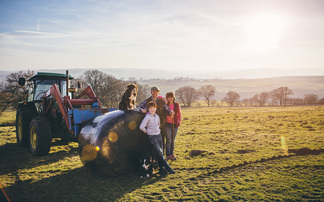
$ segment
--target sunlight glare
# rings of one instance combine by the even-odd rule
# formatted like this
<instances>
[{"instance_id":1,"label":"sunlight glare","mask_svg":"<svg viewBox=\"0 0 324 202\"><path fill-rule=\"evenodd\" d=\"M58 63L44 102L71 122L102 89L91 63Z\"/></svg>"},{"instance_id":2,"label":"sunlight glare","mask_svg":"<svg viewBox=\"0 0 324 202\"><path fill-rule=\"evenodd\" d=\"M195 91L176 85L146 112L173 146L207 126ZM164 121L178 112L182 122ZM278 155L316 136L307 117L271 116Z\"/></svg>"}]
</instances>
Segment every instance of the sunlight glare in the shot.
<instances>
[{"instance_id":1,"label":"sunlight glare","mask_svg":"<svg viewBox=\"0 0 324 202\"><path fill-rule=\"evenodd\" d=\"M283 20L280 16L270 15L266 14L268 15L263 15L255 16L249 20L246 26L246 30L249 37L249 43L248 47L258 51L263 51L273 49L277 47L277 42L282 35L283 34L284 24Z\"/></svg>"},{"instance_id":2,"label":"sunlight glare","mask_svg":"<svg viewBox=\"0 0 324 202\"><path fill-rule=\"evenodd\" d=\"M137 123L135 121L131 121L128 125L128 126L131 130L135 130L137 127Z\"/></svg>"},{"instance_id":3,"label":"sunlight glare","mask_svg":"<svg viewBox=\"0 0 324 202\"><path fill-rule=\"evenodd\" d=\"M288 155L288 146L286 142L286 140L284 136L281 136L281 143L283 151L285 155Z\"/></svg>"},{"instance_id":4,"label":"sunlight glare","mask_svg":"<svg viewBox=\"0 0 324 202\"><path fill-rule=\"evenodd\" d=\"M114 143L115 142L118 140L118 135L114 132L110 132L108 135L108 137L109 141Z\"/></svg>"}]
</instances>

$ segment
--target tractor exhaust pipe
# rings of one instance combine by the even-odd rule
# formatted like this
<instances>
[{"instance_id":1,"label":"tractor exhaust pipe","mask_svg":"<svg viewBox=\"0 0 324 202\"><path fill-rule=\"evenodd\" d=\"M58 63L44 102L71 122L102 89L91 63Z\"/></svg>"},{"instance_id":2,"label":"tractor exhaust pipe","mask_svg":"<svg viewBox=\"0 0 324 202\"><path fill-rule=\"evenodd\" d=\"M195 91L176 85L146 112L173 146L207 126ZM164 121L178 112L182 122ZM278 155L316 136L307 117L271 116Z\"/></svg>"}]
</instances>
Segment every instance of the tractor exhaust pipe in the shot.
<instances>
[{"instance_id":1,"label":"tractor exhaust pipe","mask_svg":"<svg viewBox=\"0 0 324 202\"><path fill-rule=\"evenodd\" d=\"M66 96L69 96L69 74L67 69L66 72Z\"/></svg>"}]
</instances>

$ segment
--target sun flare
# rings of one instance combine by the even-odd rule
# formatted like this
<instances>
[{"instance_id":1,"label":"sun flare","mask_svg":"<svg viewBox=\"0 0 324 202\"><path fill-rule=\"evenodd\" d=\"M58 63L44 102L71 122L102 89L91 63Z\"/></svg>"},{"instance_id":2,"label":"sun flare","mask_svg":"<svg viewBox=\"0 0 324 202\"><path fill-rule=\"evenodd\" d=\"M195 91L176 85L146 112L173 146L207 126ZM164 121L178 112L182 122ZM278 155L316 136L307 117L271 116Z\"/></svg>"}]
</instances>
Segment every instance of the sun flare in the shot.
<instances>
[{"instance_id":1,"label":"sun flare","mask_svg":"<svg viewBox=\"0 0 324 202\"><path fill-rule=\"evenodd\" d=\"M249 38L248 47L258 51L263 51L273 49L277 47L277 43L280 37L282 36L284 27L284 22L282 18L278 16L272 15L266 14L268 15L260 15L252 17L248 22L246 26L246 30Z\"/></svg>"}]
</instances>

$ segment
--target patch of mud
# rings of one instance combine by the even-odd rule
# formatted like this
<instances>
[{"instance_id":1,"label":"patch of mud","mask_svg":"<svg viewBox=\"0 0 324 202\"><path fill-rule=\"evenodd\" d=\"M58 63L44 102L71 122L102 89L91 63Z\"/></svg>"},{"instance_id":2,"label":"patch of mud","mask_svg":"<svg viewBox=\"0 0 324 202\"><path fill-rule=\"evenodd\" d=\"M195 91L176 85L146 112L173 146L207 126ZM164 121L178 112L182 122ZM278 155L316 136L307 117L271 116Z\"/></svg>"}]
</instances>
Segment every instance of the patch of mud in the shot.
<instances>
[{"instance_id":1,"label":"patch of mud","mask_svg":"<svg viewBox=\"0 0 324 202\"><path fill-rule=\"evenodd\" d=\"M241 154L252 153L250 152L255 152L255 150L237 150L237 153Z\"/></svg>"},{"instance_id":2,"label":"patch of mud","mask_svg":"<svg viewBox=\"0 0 324 202\"><path fill-rule=\"evenodd\" d=\"M192 150L189 152L189 156L191 157L202 156L208 153L206 152L208 151L200 150Z\"/></svg>"},{"instance_id":3,"label":"patch of mud","mask_svg":"<svg viewBox=\"0 0 324 202\"><path fill-rule=\"evenodd\" d=\"M289 155L291 153L293 153L297 155L317 155L323 152L324 152L324 149L314 150L307 148L302 148L300 149L289 149L288 151Z\"/></svg>"}]
</instances>

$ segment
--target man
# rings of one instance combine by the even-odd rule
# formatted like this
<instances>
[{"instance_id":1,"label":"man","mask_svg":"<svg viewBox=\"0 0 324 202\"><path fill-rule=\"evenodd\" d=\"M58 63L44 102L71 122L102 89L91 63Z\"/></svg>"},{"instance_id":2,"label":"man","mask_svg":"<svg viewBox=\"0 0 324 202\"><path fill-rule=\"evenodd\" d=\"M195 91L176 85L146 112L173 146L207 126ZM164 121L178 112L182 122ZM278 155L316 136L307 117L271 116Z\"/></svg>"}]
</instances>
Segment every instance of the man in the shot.
<instances>
[{"instance_id":1,"label":"man","mask_svg":"<svg viewBox=\"0 0 324 202\"><path fill-rule=\"evenodd\" d=\"M157 87L152 87L151 90L151 96L148 98L142 101L138 107L142 112L143 113L147 113L147 103L151 101L155 102L157 105L157 109L156 114L160 117L161 123L160 129L161 127L162 129L164 125L166 120L166 115L171 116L172 116L176 113L174 111L170 110L168 106L165 104L165 100L163 98L159 97L160 89Z\"/></svg>"}]
</instances>

